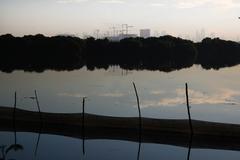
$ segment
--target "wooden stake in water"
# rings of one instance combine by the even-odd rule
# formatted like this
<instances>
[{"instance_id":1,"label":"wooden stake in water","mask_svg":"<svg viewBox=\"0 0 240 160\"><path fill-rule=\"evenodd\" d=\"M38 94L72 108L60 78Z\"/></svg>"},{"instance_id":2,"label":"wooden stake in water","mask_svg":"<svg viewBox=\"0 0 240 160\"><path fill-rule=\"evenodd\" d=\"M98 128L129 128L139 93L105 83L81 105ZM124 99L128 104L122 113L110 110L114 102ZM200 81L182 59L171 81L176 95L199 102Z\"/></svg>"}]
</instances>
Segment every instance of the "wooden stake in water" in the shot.
<instances>
[{"instance_id":1,"label":"wooden stake in water","mask_svg":"<svg viewBox=\"0 0 240 160\"><path fill-rule=\"evenodd\" d=\"M84 118L85 112L85 101L86 97L83 97L82 104L82 123L84 127L84 120L85 116Z\"/></svg>"},{"instance_id":2,"label":"wooden stake in water","mask_svg":"<svg viewBox=\"0 0 240 160\"><path fill-rule=\"evenodd\" d=\"M16 108L17 98L17 94L15 90L14 99L14 108Z\"/></svg>"},{"instance_id":3,"label":"wooden stake in water","mask_svg":"<svg viewBox=\"0 0 240 160\"><path fill-rule=\"evenodd\" d=\"M189 84L185 83L186 91L186 97L187 109L188 113L189 123L191 134L193 134L193 129L191 117L190 108L189 104L188 91L188 85Z\"/></svg>"},{"instance_id":4,"label":"wooden stake in water","mask_svg":"<svg viewBox=\"0 0 240 160\"><path fill-rule=\"evenodd\" d=\"M41 112L38 99L37 95L37 91L35 89L35 96L38 109L39 113Z\"/></svg>"},{"instance_id":5,"label":"wooden stake in water","mask_svg":"<svg viewBox=\"0 0 240 160\"><path fill-rule=\"evenodd\" d=\"M136 96L137 100L138 111L139 115L139 128L141 128L142 124L141 116L141 112L139 100L138 94L135 83L133 81L133 84Z\"/></svg>"},{"instance_id":6,"label":"wooden stake in water","mask_svg":"<svg viewBox=\"0 0 240 160\"><path fill-rule=\"evenodd\" d=\"M82 149L83 155L85 155L85 121L84 123L85 119L85 101L86 97L83 97L82 104L82 147L83 151Z\"/></svg>"},{"instance_id":7,"label":"wooden stake in water","mask_svg":"<svg viewBox=\"0 0 240 160\"><path fill-rule=\"evenodd\" d=\"M133 81L133 84L137 100L138 111L139 115L139 144L138 149L137 160L141 159L140 158L141 143L142 129L142 121L141 112L139 100L138 94L135 83Z\"/></svg>"},{"instance_id":8,"label":"wooden stake in water","mask_svg":"<svg viewBox=\"0 0 240 160\"><path fill-rule=\"evenodd\" d=\"M13 126L14 130L15 144L16 142L16 110L17 98L17 94L15 90L14 97L14 104L13 117Z\"/></svg>"},{"instance_id":9,"label":"wooden stake in water","mask_svg":"<svg viewBox=\"0 0 240 160\"><path fill-rule=\"evenodd\" d=\"M34 92L35 93L35 97L38 109L39 114L40 116L41 121L42 119L41 111L38 98L36 89Z\"/></svg>"},{"instance_id":10,"label":"wooden stake in water","mask_svg":"<svg viewBox=\"0 0 240 160\"><path fill-rule=\"evenodd\" d=\"M15 90L14 97L14 107L13 116L15 117L16 108L17 98L17 94Z\"/></svg>"}]
</instances>

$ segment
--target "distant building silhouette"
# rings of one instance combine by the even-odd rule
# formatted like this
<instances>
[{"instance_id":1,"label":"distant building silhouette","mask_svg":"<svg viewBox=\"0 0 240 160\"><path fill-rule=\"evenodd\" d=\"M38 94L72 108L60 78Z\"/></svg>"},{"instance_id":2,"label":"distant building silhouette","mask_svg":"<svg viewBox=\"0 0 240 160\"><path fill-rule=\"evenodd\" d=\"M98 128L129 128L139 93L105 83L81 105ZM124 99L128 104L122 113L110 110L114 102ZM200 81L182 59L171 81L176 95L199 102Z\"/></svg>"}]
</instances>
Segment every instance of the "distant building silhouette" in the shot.
<instances>
[{"instance_id":1,"label":"distant building silhouette","mask_svg":"<svg viewBox=\"0 0 240 160\"><path fill-rule=\"evenodd\" d=\"M201 29L199 32L197 29L196 34L195 41L198 42L202 41L205 37L206 35L205 29Z\"/></svg>"},{"instance_id":2,"label":"distant building silhouette","mask_svg":"<svg viewBox=\"0 0 240 160\"><path fill-rule=\"evenodd\" d=\"M105 37L111 41L119 41L126 38L136 38L137 36L137 34L120 34L116 36L113 36Z\"/></svg>"},{"instance_id":3,"label":"distant building silhouette","mask_svg":"<svg viewBox=\"0 0 240 160\"><path fill-rule=\"evenodd\" d=\"M151 33L150 29L140 29L140 37L146 38L150 37L150 31Z\"/></svg>"},{"instance_id":4,"label":"distant building silhouette","mask_svg":"<svg viewBox=\"0 0 240 160\"><path fill-rule=\"evenodd\" d=\"M160 36L164 36L169 34L164 30L162 31L161 32Z\"/></svg>"}]
</instances>

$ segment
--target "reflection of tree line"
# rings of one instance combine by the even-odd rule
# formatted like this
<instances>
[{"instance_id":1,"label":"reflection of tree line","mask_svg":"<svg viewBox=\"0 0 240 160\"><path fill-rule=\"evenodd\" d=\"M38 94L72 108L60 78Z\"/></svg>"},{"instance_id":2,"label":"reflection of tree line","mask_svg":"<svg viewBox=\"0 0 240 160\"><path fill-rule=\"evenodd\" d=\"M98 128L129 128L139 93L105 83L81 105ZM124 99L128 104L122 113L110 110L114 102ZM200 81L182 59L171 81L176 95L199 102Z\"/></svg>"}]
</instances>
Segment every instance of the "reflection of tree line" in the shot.
<instances>
[{"instance_id":1,"label":"reflection of tree line","mask_svg":"<svg viewBox=\"0 0 240 160\"><path fill-rule=\"evenodd\" d=\"M79 69L85 66L90 70L94 70L96 68L102 68L106 69L111 66L118 65L122 68L128 70L136 69L159 70L168 72L174 70L192 66L194 64L200 64L207 69L212 68L217 69L228 66L232 66L240 63L240 44L236 42L221 40L217 38L214 39L206 38L200 43L195 43L191 41L173 37L172 36L154 37L145 39L141 38L130 38L124 39L119 42L113 42L106 39L96 39L92 38L82 39L76 37L64 36L46 37L39 34L34 36L14 37L9 34L0 36L0 50L2 54L0 62L0 70L7 72L10 72L16 69L21 69L29 71L36 71L40 72L46 69L63 70L68 70Z\"/></svg>"}]
</instances>

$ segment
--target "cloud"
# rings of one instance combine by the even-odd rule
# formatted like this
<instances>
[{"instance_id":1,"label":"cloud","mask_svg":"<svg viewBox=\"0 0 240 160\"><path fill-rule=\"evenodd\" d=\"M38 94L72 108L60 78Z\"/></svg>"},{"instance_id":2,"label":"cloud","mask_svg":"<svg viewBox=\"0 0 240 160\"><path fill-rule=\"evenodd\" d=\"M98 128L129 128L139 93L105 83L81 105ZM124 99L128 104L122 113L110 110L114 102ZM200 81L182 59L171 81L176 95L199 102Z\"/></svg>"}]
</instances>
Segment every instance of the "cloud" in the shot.
<instances>
[{"instance_id":1,"label":"cloud","mask_svg":"<svg viewBox=\"0 0 240 160\"><path fill-rule=\"evenodd\" d=\"M115 97L115 98L119 97L123 97L125 95L123 93L115 92L111 93L104 93L99 95L99 96L106 97Z\"/></svg>"},{"instance_id":2,"label":"cloud","mask_svg":"<svg viewBox=\"0 0 240 160\"><path fill-rule=\"evenodd\" d=\"M207 0L178 0L177 3L177 8L184 9L193 8L201 6L207 3L209 1Z\"/></svg>"},{"instance_id":3,"label":"cloud","mask_svg":"<svg viewBox=\"0 0 240 160\"><path fill-rule=\"evenodd\" d=\"M162 7L166 5L167 4L161 3L151 3L150 6L157 7Z\"/></svg>"},{"instance_id":4,"label":"cloud","mask_svg":"<svg viewBox=\"0 0 240 160\"><path fill-rule=\"evenodd\" d=\"M240 96L240 91L237 91L229 89L220 89L219 92L211 94L210 95L205 93L199 92L200 91L189 90L190 103L193 104L239 104L235 98L236 96ZM178 89L176 92L178 96L184 96L185 94L185 90L183 89Z\"/></svg>"},{"instance_id":5,"label":"cloud","mask_svg":"<svg viewBox=\"0 0 240 160\"><path fill-rule=\"evenodd\" d=\"M75 3L79 3L86 2L89 0L57 0L57 3L64 4Z\"/></svg>"},{"instance_id":6,"label":"cloud","mask_svg":"<svg viewBox=\"0 0 240 160\"><path fill-rule=\"evenodd\" d=\"M112 4L122 4L126 2L122 0L102 0L97 2L100 2L98 3Z\"/></svg>"},{"instance_id":7,"label":"cloud","mask_svg":"<svg viewBox=\"0 0 240 160\"><path fill-rule=\"evenodd\" d=\"M175 6L176 8L183 9L188 9L205 6L213 8L221 8L228 9L240 7L240 1L234 0L173 0L169 2L153 2L148 4L153 7ZM95 0L94 2L105 4L124 4L129 2L125 0L124 0ZM89 2L89 0L58 0L55 2L63 4L76 3ZM137 1L136 3L138 3Z\"/></svg>"},{"instance_id":8,"label":"cloud","mask_svg":"<svg viewBox=\"0 0 240 160\"><path fill-rule=\"evenodd\" d=\"M87 97L87 95L78 93L58 93L58 96L64 96L69 97L80 98Z\"/></svg>"},{"instance_id":9,"label":"cloud","mask_svg":"<svg viewBox=\"0 0 240 160\"><path fill-rule=\"evenodd\" d=\"M160 90L154 90L149 92L151 93L149 94L154 95L160 95L166 93L164 91Z\"/></svg>"},{"instance_id":10,"label":"cloud","mask_svg":"<svg viewBox=\"0 0 240 160\"><path fill-rule=\"evenodd\" d=\"M216 6L224 8L230 8L228 9L233 8L240 7L240 2L238 1L239 2L232 0L215 0L214 2Z\"/></svg>"},{"instance_id":11,"label":"cloud","mask_svg":"<svg viewBox=\"0 0 240 160\"><path fill-rule=\"evenodd\" d=\"M238 1L239 2L232 0L176 0L176 7L180 9L187 9L199 7L204 6L208 6L212 8L216 8L227 9L233 8L240 7L240 2Z\"/></svg>"},{"instance_id":12,"label":"cloud","mask_svg":"<svg viewBox=\"0 0 240 160\"><path fill-rule=\"evenodd\" d=\"M237 91L229 89L221 89L216 93L208 94L201 92L193 90L189 90L189 100L191 105L208 104L221 104L236 105L240 105L240 101L235 98L240 96L240 91ZM186 103L185 94L185 90L183 89L176 89L174 93L176 96L173 98L165 98L158 100L143 100L141 104L142 107L148 107L167 106L175 106L179 105L184 104Z\"/></svg>"}]
</instances>

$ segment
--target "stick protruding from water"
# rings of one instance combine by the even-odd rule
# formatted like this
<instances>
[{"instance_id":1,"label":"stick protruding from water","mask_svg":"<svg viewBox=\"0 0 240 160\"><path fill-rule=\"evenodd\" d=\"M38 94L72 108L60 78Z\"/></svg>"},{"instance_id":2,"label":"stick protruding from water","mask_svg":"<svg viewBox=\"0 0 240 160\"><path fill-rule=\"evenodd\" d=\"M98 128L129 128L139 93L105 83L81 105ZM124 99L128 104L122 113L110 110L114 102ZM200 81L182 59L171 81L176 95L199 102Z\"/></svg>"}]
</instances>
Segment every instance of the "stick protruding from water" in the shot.
<instances>
[{"instance_id":1,"label":"stick protruding from water","mask_svg":"<svg viewBox=\"0 0 240 160\"><path fill-rule=\"evenodd\" d=\"M133 84L136 96L137 100L138 111L139 113L139 118L141 118L141 112L140 105L139 98L136 86L134 82L133 83ZM140 122L141 122L141 121L140 120Z\"/></svg>"},{"instance_id":2,"label":"stick protruding from water","mask_svg":"<svg viewBox=\"0 0 240 160\"><path fill-rule=\"evenodd\" d=\"M17 101L17 92L15 90L14 97L14 108L13 115L15 116L16 109Z\"/></svg>"},{"instance_id":3,"label":"stick protruding from water","mask_svg":"<svg viewBox=\"0 0 240 160\"><path fill-rule=\"evenodd\" d=\"M136 86L134 82L133 81L134 90L136 95L137 101L138 110L139 116L139 144L138 149L137 160L141 159L140 158L141 143L142 131L142 121L141 112L139 98Z\"/></svg>"},{"instance_id":4,"label":"stick protruding from water","mask_svg":"<svg viewBox=\"0 0 240 160\"><path fill-rule=\"evenodd\" d=\"M193 129L191 117L190 108L189 103L188 90L188 85L189 84L185 83L186 95L186 99L187 109L188 113L189 123L191 134L193 134Z\"/></svg>"},{"instance_id":5,"label":"stick protruding from water","mask_svg":"<svg viewBox=\"0 0 240 160\"><path fill-rule=\"evenodd\" d=\"M85 121L84 123L85 119L85 101L87 97L83 97L82 102L82 151L84 156L85 154Z\"/></svg>"},{"instance_id":6,"label":"stick protruding from water","mask_svg":"<svg viewBox=\"0 0 240 160\"><path fill-rule=\"evenodd\" d=\"M42 116L40 107L38 98L37 93L36 89L35 91L34 89L35 97L37 105L40 118L41 122L42 120Z\"/></svg>"}]
</instances>

